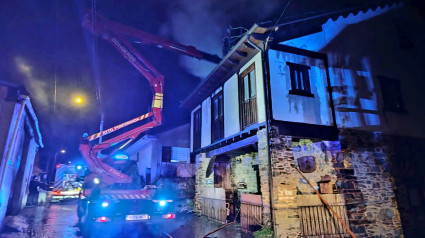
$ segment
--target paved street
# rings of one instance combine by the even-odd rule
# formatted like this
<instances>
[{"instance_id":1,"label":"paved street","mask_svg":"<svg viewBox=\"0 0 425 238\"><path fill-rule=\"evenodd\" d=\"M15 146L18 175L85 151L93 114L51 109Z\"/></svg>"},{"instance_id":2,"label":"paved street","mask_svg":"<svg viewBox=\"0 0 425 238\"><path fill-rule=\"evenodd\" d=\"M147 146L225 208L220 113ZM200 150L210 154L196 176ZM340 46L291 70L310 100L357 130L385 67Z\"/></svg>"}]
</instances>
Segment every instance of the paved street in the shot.
<instances>
[{"instance_id":1,"label":"paved street","mask_svg":"<svg viewBox=\"0 0 425 238\"><path fill-rule=\"evenodd\" d=\"M44 238L69 237L82 237L79 227L75 225L77 224L76 208L77 206L75 202L70 202L61 204L53 204L49 207L28 207L23 210L20 215L7 217L5 221L5 228L0 238L40 237ZM151 233L167 231L168 232L161 234L165 237L181 238L202 237L206 234L222 225L208 220L206 218L192 215L187 215L175 221L171 224L167 224L166 227L158 228ZM152 234L146 233L147 227L141 227L129 226L126 224L123 226L104 226L92 236L95 237L152 237ZM241 235L239 225L231 225L209 236L210 237L238 237L243 238L252 236Z\"/></svg>"}]
</instances>

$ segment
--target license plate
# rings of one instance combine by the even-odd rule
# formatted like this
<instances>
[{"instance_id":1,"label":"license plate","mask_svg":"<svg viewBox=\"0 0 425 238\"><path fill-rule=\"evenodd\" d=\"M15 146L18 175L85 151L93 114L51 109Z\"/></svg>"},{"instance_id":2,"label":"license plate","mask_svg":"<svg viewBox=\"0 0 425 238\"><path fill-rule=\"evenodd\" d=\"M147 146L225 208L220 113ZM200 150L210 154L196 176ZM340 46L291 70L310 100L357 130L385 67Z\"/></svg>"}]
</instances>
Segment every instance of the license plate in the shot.
<instances>
[{"instance_id":1,"label":"license plate","mask_svg":"<svg viewBox=\"0 0 425 238\"><path fill-rule=\"evenodd\" d=\"M149 216L146 214L142 214L140 215L127 215L126 218L127 221L132 221L145 220L149 219Z\"/></svg>"}]
</instances>

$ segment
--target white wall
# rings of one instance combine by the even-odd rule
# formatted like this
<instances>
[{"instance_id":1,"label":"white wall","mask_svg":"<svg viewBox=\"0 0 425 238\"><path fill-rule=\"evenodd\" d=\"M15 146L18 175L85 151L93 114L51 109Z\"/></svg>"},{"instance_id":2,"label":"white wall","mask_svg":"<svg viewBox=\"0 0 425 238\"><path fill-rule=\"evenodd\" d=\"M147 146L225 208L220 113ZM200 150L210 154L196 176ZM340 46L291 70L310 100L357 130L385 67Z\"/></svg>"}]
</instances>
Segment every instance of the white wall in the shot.
<instances>
[{"instance_id":1,"label":"white wall","mask_svg":"<svg viewBox=\"0 0 425 238\"><path fill-rule=\"evenodd\" d=\"M327 81L325 64L323 60L300 55L273 50L269 50L270 78L272 103L273 119L283 121L303 123L329 126L333 124L332 116L332 112L329 101L329 95L327 91ZM311 92L315 97L309 97L290 94L291 86L290 69L286 62L288 62L310 66L309 75Z\"/></svg>"},{"instance_id":2,"label":"white wall","mask_svg":"<svg viewBox=\"0 0 425 238\"><path fill-rule=\"evenodd\" d=\"M239 109L239 94L238 75L236 74L228 79L224 84L223 89L224 117L224 138L229 137L240 132ZM246 68L255 63L257 99L257 107L258 123L265 122L266 118L263 78L263 69L261 57L261 53L258 53L239 70L239 73L243 72ZM202 102L202 127L201 148L211 144L211 97L209 97ZM192 152L193 150L193 113L200 107L198 106L191 112L191 120L190 139L191 137L190 146ZM221 86L211 94L213 95L221 91Z\"/></svg>"},{"instance_id":3,"label":"white wall","mask_svg":"<svg viewBox=\"0 0 425 238\"><path fill-rule=\"evenodd\" d=\"M223 100L224 104L224 137L228 137L239 132L240 131L239 104L238 81L238 77L235 73L230 79L225 82L224 87L224 96Z\"/></svg>"},{"instance_id":4,"label":"white wall","mask_svg":"<svg viewBox=\"0 0 425 238\"><path fill-rule=\"evenodd\" d=\"M146 174L146 168L151 168L152 154L152 142L149 142L142 147L140 149L136 154L134 154L134 158L136 161L137 157L137 153L139 154L139 159L138 163L139 175L141 175L145 176ZM133 157L131 158L132 160L133 158Z\"/></svg>"},{"instance_id":5,"label":"white wall","mask_svg":"<svg viewBox=\"0 0 425 238\"><path fill-rule=\"evenodd\" d=\"M211 144L211 97L209 97L203 101L202 104L202 121L201 134L202 132L201 141L201 147L204 147Z\"/></svg>"},{"instance_id":6,"label":"white wall","mask_svg":"<svg viewBox=\"0 0 425 238\"><path fill-rule=\"evenodd\" d=\"M411 49L402 49L401 42L403 36L414 36L418 31L410 25L411 21L409 16L405 15L405 9L399 5L392 6L370 10L328 21L322 25L322 32L284 42L282 44L325 53L328 55L330 76L336 113L336 120L339 128L360 128L364 130L381 131L385 133L406 136L425 137L425 124L417 123L425 120L424 114L425 104L418 103L418 98L422 98L424 89L423 84L418 84L417 78L425 74L423 40L412 37ZM400 80L401 84L400 88L403 101L407 113L399 113L384 110L379 79L377 75ZM363 77L366 82L366 87L360 88L358 82L359 77ZM361 97L366 92L371 93L369 98Z\"/></svg>"},{"instance_id":7,"label":"white wall","mask_svg":"<svg viewBox=\"0 0 425 238\"><path fill-rule=\"evenodd\" d=\"M21 105L22 104L16 103L4 103L3 101L4 107L2 110L5 119L9 117L9 111L12 115L12 119L9 125L8 120L5 120L1 123L6 123L1 126L6 130L1 132L2 136L5 136L4 140L5 144L1 144L4 150L1 156L0 165L1 171L5 166L4 175L0 173L0 177L1 176L5 177L0 185L1 188L0 193L0 223L3 222L4 217L5 217L16 174L20 162L23 144L23 138L25 134L24 126L26 114L24 110L20 121L17 121ZM16 123L18 126L16 136L13 142L12 140L12 136ZM7 157L10 142L12 144L11 151Z\"/></svg>"}]
</instances>

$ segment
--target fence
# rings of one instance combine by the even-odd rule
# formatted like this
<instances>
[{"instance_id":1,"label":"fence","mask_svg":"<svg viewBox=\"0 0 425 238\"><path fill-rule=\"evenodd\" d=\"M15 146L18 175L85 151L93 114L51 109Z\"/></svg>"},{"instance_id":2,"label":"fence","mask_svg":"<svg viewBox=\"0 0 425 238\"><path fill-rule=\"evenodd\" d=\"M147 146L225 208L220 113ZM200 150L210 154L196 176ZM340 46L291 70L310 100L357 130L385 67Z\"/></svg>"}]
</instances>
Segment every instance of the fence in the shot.
<instances>
[{"instance_id":1,"label":"fence","mask_svg":"<svg viewBox=\"0 0 425 238\"><path fill-rule=\"evenodd\" d=\"M240 209L241 215L241 229L242 231L247 233L251 233L259 229L261 224L262 224L262 206L261 195L247 194L242 193L241 196L241 205Z\"/></svg>"},{"instance_id":2,"label":"fence","mask_svg":"<svg viewBox=\"0 0 425 238\"><path fill-rule=\"evenodd\" d=\"M227 216L226 201L221 199L210 198L202 197L202 202L201 211L202 215L204 215L208 217L223 223L226 221Z\"/></svg>"},{"instance_id":3,"label":"fence","mask_svg":"<svg viewBox=\"0 0 425 238\"><path fill-rule=\"evenodd\" d=\"M350 237L349 233L347 231L334 215L328 210L328 208L322 205L323 206L307 206L299 207L300 217L301 223L302 237L317 238ZM348 219L346 213L346 209L344 205L331 205L332 209L341 217L346 224L348 224Z\"/></svg>"}]
</instances>

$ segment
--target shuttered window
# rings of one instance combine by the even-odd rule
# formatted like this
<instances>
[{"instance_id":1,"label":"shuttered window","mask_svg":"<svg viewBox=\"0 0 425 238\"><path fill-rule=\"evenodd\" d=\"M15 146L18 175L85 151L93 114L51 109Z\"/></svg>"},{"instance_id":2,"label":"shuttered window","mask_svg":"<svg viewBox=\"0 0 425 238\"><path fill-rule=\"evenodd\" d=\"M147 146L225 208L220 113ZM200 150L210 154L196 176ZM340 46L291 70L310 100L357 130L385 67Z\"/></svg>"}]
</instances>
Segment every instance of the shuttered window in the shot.
<instances>
[{"instance_id":1,"label":"shuttered window","mask_svg":"<svg viewBox=\"0 0 425 238\"><path fill-rule=\"evenodd\" d=\"M194 112L193 115L193 150L199 149L201 146L201 125L202 123L201 108L200 108Z\"/></svg>"},{"instance_id":2,"label":"shuttered window","mask_svg":"<svg viewBox=\"0 0 425 238\"><path fill-rule=\"evenodd\" d=\"M223 99L223 95L222 91L221 91L212 98L212 142L214 142L218 140L223 138L224 134L224 126Z\"/></svg>"}]
</instances>

